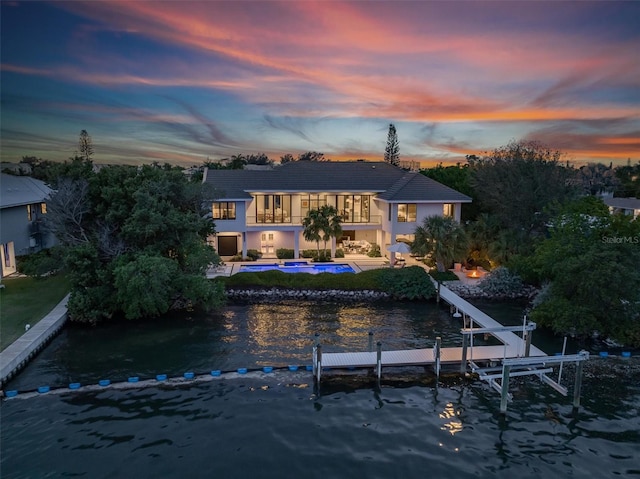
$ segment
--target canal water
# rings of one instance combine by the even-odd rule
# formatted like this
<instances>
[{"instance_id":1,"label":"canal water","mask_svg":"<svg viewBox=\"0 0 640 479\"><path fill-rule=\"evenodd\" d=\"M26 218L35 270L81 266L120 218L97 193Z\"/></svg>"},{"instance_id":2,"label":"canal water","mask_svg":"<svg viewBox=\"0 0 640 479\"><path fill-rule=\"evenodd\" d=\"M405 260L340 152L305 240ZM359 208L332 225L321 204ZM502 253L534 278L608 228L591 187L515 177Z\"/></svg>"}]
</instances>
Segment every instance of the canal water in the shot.
<instances>
[{"instance_id":1,"label":"canal water","mask_svg":"<svg viewBox=\"0 0 640 479\"><path fill-rule=\"evenodd\" d=\"M153 378L157 374L180 376L187 371L202 373L215 369L284 367L271 374L233 375L195 384L56 394L6 400L0 405L1 478L81 477L102 478L153 477L292 478L387 478L442 477L458 478L637 477L640 473L640 366L636 358L590 359L583 383L582 407L574 412L571 401L533 379L511 381L513 400L506 415L499 414L499 394L481 382L445 381L438 385L421 380L425 374L418 369L391 372L379 388L350 376L331 379L317 391L308 371L288 372L287 364L308 365L316 332L326 351L367 350L370 330L386 349L431 347L439 335L446 347L460 344L459 323L436 304L401 303L370 305L295 303L261 305L231 305L218 315L169 317L141 323L124 322L93 328L68 327L7 387L23 392L42 386L61 387L73 382L92 385L105 378L120 382L130 376ZM484 304L480 307L503 323L517 324L521 319L521 306ZM559 351L563 340L536 331L533 343L550 354ZM563 383L571 385L571 368L566 368ZM570 353L581 346L570 343Z\"/></svg>"}]
</instances>

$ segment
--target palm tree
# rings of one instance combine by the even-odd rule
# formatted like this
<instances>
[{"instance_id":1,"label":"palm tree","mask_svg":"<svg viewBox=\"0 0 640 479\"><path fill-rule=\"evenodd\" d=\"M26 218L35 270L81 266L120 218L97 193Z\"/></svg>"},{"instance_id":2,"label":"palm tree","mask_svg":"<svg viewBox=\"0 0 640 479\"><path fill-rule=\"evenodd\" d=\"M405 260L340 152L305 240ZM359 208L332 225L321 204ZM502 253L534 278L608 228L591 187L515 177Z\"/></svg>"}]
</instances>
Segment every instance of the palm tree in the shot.
<instances>
[{"instance_id":1,"label":"palm tree","mask_svg":"<svg viewBox=\"0 0 640 479\"><path fill-rule=\"evenodd\" d=\"M243 169L247 162L245 156L241 154L237 154L232 156L230 165L231 169Z\"/></svg>"},{"instance_id":2,"label":"palm tree","mask_svg":"<svg viewBox=\"0 0 640 479\"><path fill-rule=\"evenodd\" d=\"M317 253L319 258L319 243L321 239L321 232L323 228L322 222L323 220L318 209L310 209L307 213L302 223L304 228L303 231L303 236L306 241L312 241L316 242L317 248Z\"/></svg>"},{"instance_id":3,"label":"palm tree","mask_svg":"<svg viewBox=\"0 0 640 479\"><path fill-rule=\"evenodd\" d=\"M342 229L341 224L342 218L336 208L330 205L322 205L319 211L321 215L325 220L322 238L324 242L324 250L326 251L327 247L327 243L332 237L336 238L342 236Z\"/></svg>"},{"instance_id":4,"label":"palm tree","mask_svg":"<svg viewBox=\"0 0 640 479\"><path fill-rule=\"evenodd\" d=\"M483 213L478 216L477 220L467 225L468 251L468 257L477 264L482 263L489 263L493 269L496 264L496 260L490 253L492 245L501 232L500 224L496 216L493 216L486 213Z\"/></svg>"},{"instance_id":5,"label":"palm tree","mask_svg":"<svg viewBox=\"0 0 640 479\"><path fill-rule=\"evenodd\" d=\"M425 218L422 225L417 227L414 232L415 238L413 243L411 249L414 254L425 256L429 254L435 259L438 271L443 272L457 259L463 258L467 251L467 239L463 228L452 218L435 215Z\"/></svg>"},{"instance_id":6,"label":"palm tree","mask_svg":"<svg viewBox=\"0 0 640 479\"><path fill-rule=\"evenodd\" d=\"M319 209L309 210L306 216L303 220L303 224L304 228L303 233L305 240L310 241L315 241L317 245L318 259L324 259L328 241L333 237L338 237L342 235L342 230L341 223L342 219L337 209L330 205L322 205ZM324 247L323 254L320 256L319 245L321 239L324 243Z\"/></svg>"}]
</instances>

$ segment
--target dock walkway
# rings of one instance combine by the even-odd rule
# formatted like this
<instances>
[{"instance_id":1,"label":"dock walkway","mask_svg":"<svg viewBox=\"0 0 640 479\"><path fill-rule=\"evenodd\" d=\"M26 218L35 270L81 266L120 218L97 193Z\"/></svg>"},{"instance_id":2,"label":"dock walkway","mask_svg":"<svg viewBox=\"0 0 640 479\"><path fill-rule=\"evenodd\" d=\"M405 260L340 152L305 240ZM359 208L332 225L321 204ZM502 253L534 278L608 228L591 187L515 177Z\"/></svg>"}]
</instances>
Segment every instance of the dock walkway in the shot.
<instances>
[{"instance_id":1,"label":"dock walkway","mask_svg":"<svg viewBox=\"0 0 640 479\"><path fill-rule=\"evenodd\" d=\"M62 327L66 321L67 317L67 303L70 295L67 295L53 310L0 353L0 385L4 385L13 375L25 365L27 361L41 349Z\"/></svg>"},{"instance_id":2,"label":"dock walkway","mask_svg":"<svg viewBox=\"0 0 640 479\"><path fill-rule=\"evenodd\" d=\"M438 352L433 348L389 351L381 351L380 366L423 366L435 364L438 359L440 363L460 363L467 360L472 362L479 361L498 361L506 359L524 357L526 349L526 340L511 331L505 331L501 324L443 285L440 285L439 292L441 298L460 312L462 317L469 317L469 327L475 329L480 328L484 329L501 341L503 345L485 346L473 346L472 340L469 347L455 347L441 348ZM320 363L322 368L365 368L378 366L378 354L376 350L369 352L321 353ZM548 356L545 352L530 344L528 356L541 357Z\"/></svg>"}]
</instances>

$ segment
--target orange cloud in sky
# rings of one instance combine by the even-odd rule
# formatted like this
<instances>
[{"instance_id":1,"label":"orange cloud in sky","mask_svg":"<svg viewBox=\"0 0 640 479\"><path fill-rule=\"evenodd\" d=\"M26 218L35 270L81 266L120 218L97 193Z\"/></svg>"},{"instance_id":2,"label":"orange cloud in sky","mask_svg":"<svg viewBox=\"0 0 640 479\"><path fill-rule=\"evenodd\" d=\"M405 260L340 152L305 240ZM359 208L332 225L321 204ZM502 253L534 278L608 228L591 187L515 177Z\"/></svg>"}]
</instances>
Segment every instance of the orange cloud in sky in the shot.
<instances>
[{"instance_id":1,"label":"orange cloud in sky","mask_svg":"<svg viewBox=\"0 0 640 479\"><path fill-rule=\"evenodd\" d=\"M487 8L480 2L240 2L104 1L54 3L57 7L94 21L77 29L69 46L70 57L65 64L48 64L46 69L9 63L1 65L3 71L38 76L118 90L129 86L159 88L194 88L222 92L249 105L256 117L294 117L302 120L344 118L413 124L435 123L452 125L469 122L496 130L506 123L528 127L522 135L537 134L544 140L564 141L562 134L530 125L545 122L624 119L636 125L640 118L637 103L624 102L611 91L640 88L640 66L635 38L611 38L583 31L547 27L557 18L537 2L524 2L517 8L507 3ZM125 118L185 125L228 120L205 114L176 114L123 108L116 111ZM140 39L158 44L158 55L119 51L96 52L99 34L122 35L132 40ZM583 157L610 152L612 157L637 148L637 142L610 133L582 148L572 143L570 149ZM442 141L436 146L443 155L470 153L453 140L449 146ZM590 10L592 5L554 4L558 18L572 9ZM494 25L494 15L508 17L513 21ZM535 20L535 29L525 28L526 20ZM349 152L349 144L345 142L338 156ZM210 135L225 137L213 125ZM588 132L575 137L585 142ZM312 138L304 133L297 136L305 140Z\"/></svg>"}]
</instances>

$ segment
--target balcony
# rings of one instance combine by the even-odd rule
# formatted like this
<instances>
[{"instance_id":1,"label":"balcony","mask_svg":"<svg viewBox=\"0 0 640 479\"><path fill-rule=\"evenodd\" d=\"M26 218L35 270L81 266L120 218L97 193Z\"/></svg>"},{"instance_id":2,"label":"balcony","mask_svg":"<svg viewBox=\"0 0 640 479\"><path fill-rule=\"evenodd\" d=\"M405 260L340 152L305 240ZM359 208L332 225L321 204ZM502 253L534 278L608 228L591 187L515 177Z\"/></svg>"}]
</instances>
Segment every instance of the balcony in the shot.
<instances>
[{"instance_id":1,"label":"balcony","mask_svg":"<svg viewBox=\"0 0 640 479\"><path fill-rule=\"evenodd\" d=\"M253 226L276 225L285 226L290 225L301 226L304 216L275 216L268 214L262 215L250 215L246 217L246 222L247 226ZM377 226L382 224L382 215L370 215L369 218L358 221L342 221L343 228L346 226L366 225Z\"/></svg>"}]
</instances>

